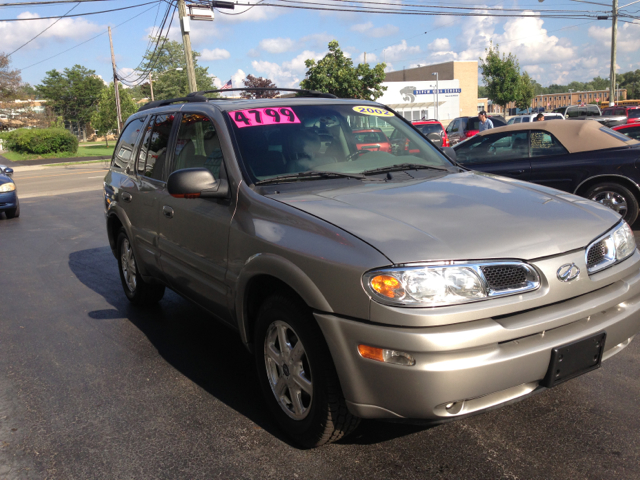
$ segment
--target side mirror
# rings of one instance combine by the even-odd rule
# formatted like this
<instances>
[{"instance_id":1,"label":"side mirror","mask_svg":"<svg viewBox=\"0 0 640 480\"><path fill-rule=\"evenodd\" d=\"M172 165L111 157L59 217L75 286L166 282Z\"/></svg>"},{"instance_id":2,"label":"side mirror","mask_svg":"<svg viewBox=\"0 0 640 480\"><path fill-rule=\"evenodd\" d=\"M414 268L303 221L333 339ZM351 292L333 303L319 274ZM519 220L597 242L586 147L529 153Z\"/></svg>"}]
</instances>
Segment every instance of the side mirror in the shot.
<instances>
[{"instance_id":1,"label":"side mirror","mask_svg":"<svg viewBox=\"0 0 640 480\"><path fill-rule=\"evenodd\" d=\"M452 147L442 147L441 149L443 154L448 157L448 158L454 162L457 162L457 155L455 151Z\"/></svg>"},{"instance_id":2,"label":"side mirror","mask_svg":"<svg viewBox=\"0 0 640 480\"><path fill-rule=\"evenodd\" d=\"M8 167L4 167L3 172L6 176L11 177L14 172L14 170L12 168Z\"/></svg>"},{"instance_id":3,"label":"side mirror","mask_svg":"<svg viewBox=\"0 0 640 480\"><path fill-rule=\"evenodd\" d=\"M229 191L229 186L227 181L222 179L216 180L209 170L202 168L191 168L174 171L169 177L167 184L167 190L170 195L176 198L227 198Z\"/></svg>"}]
</instances>

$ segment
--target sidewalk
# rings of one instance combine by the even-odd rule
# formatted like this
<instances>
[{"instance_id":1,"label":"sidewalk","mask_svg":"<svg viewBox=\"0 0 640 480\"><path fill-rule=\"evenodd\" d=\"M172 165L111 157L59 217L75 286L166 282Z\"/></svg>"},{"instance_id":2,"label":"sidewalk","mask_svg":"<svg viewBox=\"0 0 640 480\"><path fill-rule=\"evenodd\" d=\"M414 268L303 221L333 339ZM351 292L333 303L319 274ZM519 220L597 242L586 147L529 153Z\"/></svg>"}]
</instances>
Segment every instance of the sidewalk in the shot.
<instances>
[{"instance_id":1,"label":"sidewalk","mask_svg":"<svg viewBox=\"0 0 640 480\"><path fill-rule=\"evenodd\" d=\"M83 157L61 158L52 158L36 160L28 160L15 162L11 161L0 155L0 164L13 168L17 167L47 165L63 163L84 162L94 160L104 160L111 159L111 156L93 156Z\"/></svg>"}]
</instances>

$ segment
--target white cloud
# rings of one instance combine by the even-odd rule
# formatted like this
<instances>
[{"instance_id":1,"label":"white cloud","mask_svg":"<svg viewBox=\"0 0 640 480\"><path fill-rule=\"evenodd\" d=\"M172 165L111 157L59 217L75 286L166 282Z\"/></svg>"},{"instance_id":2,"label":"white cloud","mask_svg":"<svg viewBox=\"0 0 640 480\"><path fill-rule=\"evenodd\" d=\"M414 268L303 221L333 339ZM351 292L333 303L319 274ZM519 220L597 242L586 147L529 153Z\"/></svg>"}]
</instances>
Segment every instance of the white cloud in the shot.
<instances>
[{"instance_id":1,"label":"white cloud","mask_svg":"<svg viewBox=\"0 0 640 480\"><path fill-rule=\"evenodd\" d=\"M400 30L397 26L389 24L382 27L374 28L372 21L362 24L357 24L352 26L350 30L367 35L368 37L379 38L396 34Z\"/></svg>"},{"instance_id":2,"label":"white cloud","mask_svg":"<svg viewBox=\"0 0 640 480\"><path fill-rule=\"evenodd\" d=\"M297 46L297 42L289 38L273 38L271 39L264 39L260 41L259 46L261 49L273 54L283 53L295 49Z\"/></svg>"},{"instance_id":3,"label":"white cloud","mask_svg":"<svg viewBox=\"0 0 640 480\"><path fill-rule=\"evenodd\" d=\"M256 60L252 61L252 68L261 76L269 79L279 87L288 88L297 87L300 81L304 78L307 68L304 63L307 59L313 59L317 61L324 57L327 52L317 53L313 51L306 50L292 59L281 64L267 61L262 61Z\"/></svg>"},{"instance_id":4,"label":"white cloud","mask_svg":"<svg viewBox=\"0 0 640 480\"><path fill-rule=\"evenodd\" d=\"M21 53L29 49L38 49L51 43L51 41L60 42L70 39L79 40L95 34L96 30L103 28L97 24L88 21L82 18L63 18L36 39L27 45L20 51ZM44 19L19 22L0 22L0 43L2 50L8 53L25 43L54 23L55 19ZM19 13L18 18L40 18L39 14L28 12Z\"/></svg>"},{"instance_id":5,"label":"white cloud","mask_svg":"<svg viewBox=\"0 0 640 480\"><path fill-rule=\"evenodd\" d=\"M384 48L382 52L385 63L393 61L401 61L413 55L414 56L421 53L421 50L419 46L408 46L406 40L401 40L403 41L399 44Z\"/></svg>"},{"instance_id":6,"label":"white cloud","mask_svg":"<svg viewBox=\"0 0 640 480\"><path fill-rule=\"evenodd\" d=\"M616 44L618 52L633 52L637 50L638 46L638 38L640 35L640 23L623 23L618 29ZM611 46L611 27L605 28L606 27L591 26L588 31L588 36L596 40L604 49L610 50Z\"/></svg>"},{"instance_id":7,"label":"white cloud","mask_svg":"<svg viewBox=\"0 0 640 480\"><path fill-rule=\"evenodd\" d=\"M206 49L202 50L200 60L205 61L212 61L230 58L230 52L224 49L215 48L211 50Z\"/></svg>"},{"instance_id":8,"label":"white cloud","mask_svg":"<svg viewBox=\"0 0 640 480\"><path fill-rule=\"evenodd\" d=\"M428 46L428 50L431 52L451 52L451 46L447 38L438 38L431 42Z\"/></svg>"},{"instance_id":9,"label":"white cloud","mask_svg":"<svg viewBox=\"0 0 640 480\"><path fill-rule=\"evenodd\" d=\"M242 69L238 69L231 77L232 85L233 88L240 88L244 87L243 81L247 75ZM222 80L216 76L213 80L214 86L218 89L222 87L228 80ZM236 92L229 92L232 93L238 93Z\"/></svg>"}]
</instances>

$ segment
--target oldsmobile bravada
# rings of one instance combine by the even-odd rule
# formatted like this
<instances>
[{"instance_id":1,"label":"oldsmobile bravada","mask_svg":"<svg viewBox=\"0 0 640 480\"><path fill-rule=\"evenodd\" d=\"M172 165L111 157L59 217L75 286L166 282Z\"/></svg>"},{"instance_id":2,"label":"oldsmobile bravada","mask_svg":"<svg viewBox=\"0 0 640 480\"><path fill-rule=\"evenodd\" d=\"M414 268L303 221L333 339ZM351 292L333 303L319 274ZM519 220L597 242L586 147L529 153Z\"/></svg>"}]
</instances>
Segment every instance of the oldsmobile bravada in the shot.
<instances>
[{"instance_id":1,"label":"oldsmobile bravada","mask_svg":"<svg viewBox=\"0 0 640 480\"><path fill-rule=\"evenodd\" d=\"M125 295L138 306L159 302L168 287L207 310L220 321L234 327L253 355L266 404L282 429L303 446L316 446L339 439L353 430L361 418L442 421L459 418L527 396L601 367L602 362L625 348L640 329L640 259L632 231L619 215L605 206L560 191L459 167L408 123L385 106L369 101L340 99L319 92L299 91L297 97L254 100L207 98L208 91L146 105L128 119L117 144L104 189L107 234L118 265ZM404 147L390 152L357 144L353 131L378 128L389 138L404 137Z\"/></svg>"}]
</instances>

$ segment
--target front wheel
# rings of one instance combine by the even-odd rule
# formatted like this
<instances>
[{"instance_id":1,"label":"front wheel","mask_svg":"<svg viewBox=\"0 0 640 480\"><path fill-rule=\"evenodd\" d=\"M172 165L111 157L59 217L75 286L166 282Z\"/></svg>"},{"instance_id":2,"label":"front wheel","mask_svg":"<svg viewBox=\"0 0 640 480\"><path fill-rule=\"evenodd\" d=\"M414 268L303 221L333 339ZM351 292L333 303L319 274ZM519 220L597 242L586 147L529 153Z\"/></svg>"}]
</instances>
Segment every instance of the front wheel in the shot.
<instances>
[{"instance_id":1,"label":"front wheel","mask_svg":"<svg viewBox=\"0 0 640 480\"><path fill-rule=\"evenodd\" d=\"M638 201L634 194L628 189L620 184L611 182L596 184L586 192L585 197L604 205L619 213L628 224L632 225L638 217L639 209Z\"/></svg>"},{"instance_id":2,"label":"front wheel","mask_svg":"<svg viewBox=\"0 0 640 480\"><path fill-rule=\"evenodd\" d=\"M307 307L290 298L278 295L269 298L260 309L255 330L256 362L260 384L268 406L281 428L304 447L315 447L338 440L355 429L360 420L349 413L330 354L320 329Z\"/></svg>"},{"instance_id":3,"label":"front wheel","mask_svg":"<svg viewBox=\"0 0 640 480\"><path fill-rule=\"evenodd\" d=\"M143 280L138 271L138 267L132 246L126 233L123 228L119 234L117 239L118 253L118 262L120 277L125 294L132 303L139 305L151 305L155 304L161 300L164 294L165 289L164 285L149 283Z\"/></svg>"}]
</instances>

